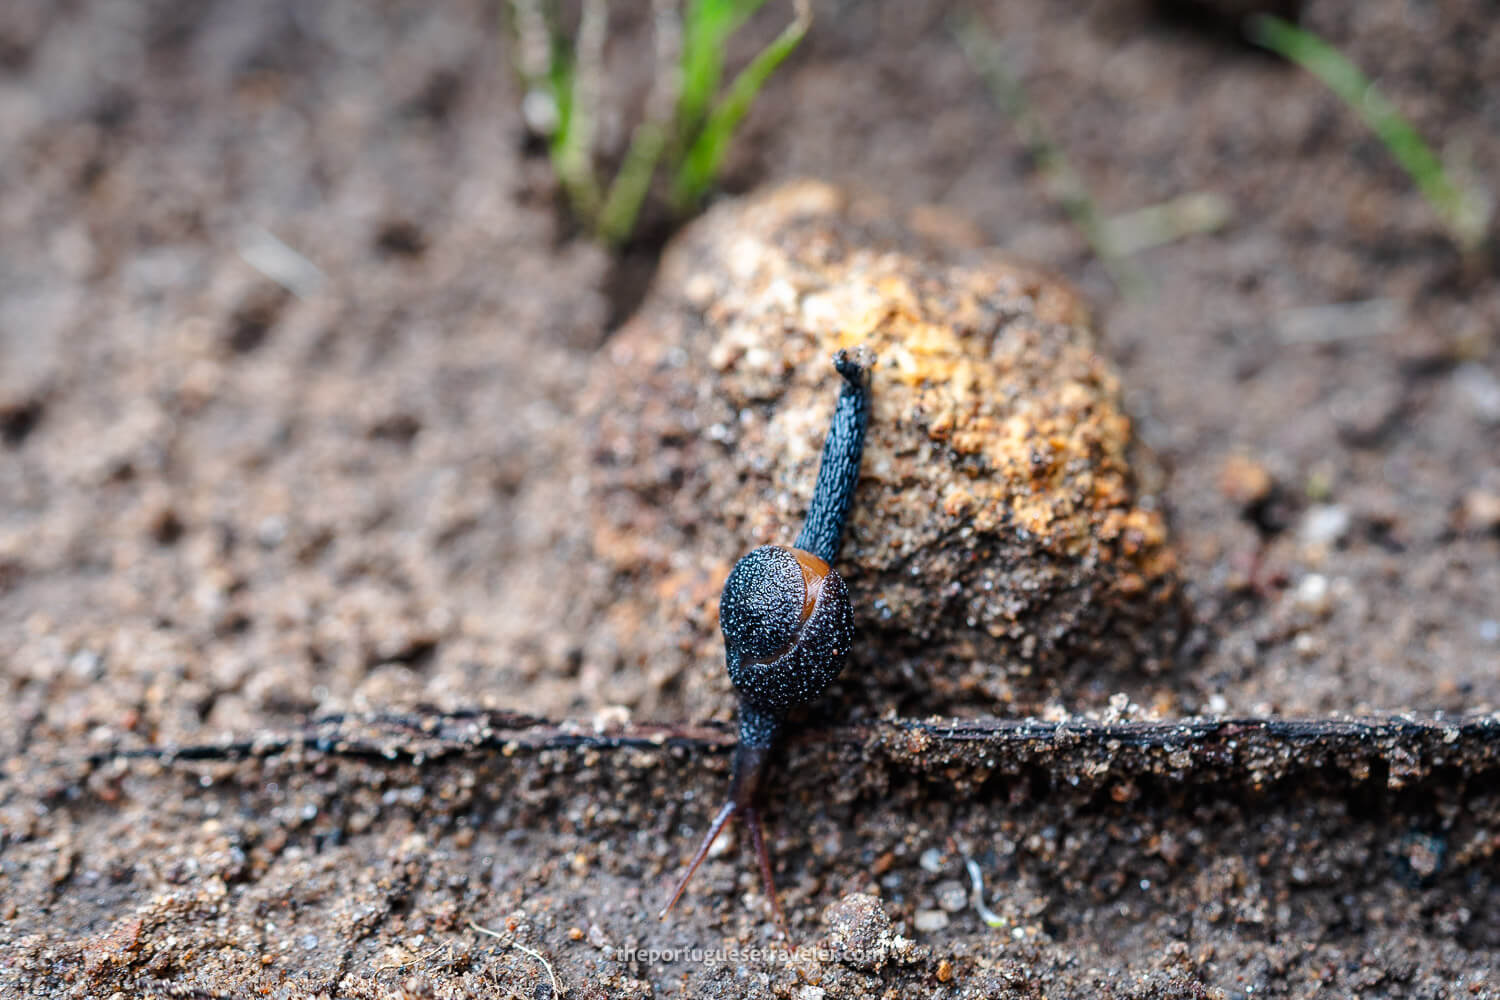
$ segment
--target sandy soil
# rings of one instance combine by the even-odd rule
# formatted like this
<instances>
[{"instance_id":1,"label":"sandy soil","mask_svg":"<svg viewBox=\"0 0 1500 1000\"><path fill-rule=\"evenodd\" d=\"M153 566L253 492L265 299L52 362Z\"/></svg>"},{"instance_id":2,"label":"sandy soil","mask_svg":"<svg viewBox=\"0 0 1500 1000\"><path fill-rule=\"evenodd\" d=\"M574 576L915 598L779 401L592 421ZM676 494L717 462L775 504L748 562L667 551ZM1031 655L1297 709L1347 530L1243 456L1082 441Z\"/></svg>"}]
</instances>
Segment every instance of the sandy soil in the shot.
<instances>
[{"instance_id":1,"label":"sandy soil","mask_svg":"<svg viewBox=\"0 0 1500 1000\"><path fill-rule=\"evenodd\" d=\"M548 165L527 143L496 4L10 2L0 9L0 700L0 993L133 996L163 982L187 995L550 995L551 978L517 943L549 957L567 995L1034 996L1487 996L1500 942L1495 737L1484 725L1414 764L1397 740L1326 765L1287 742L1211 773L1194 764L1115 759L1105 740L1096 772L1001 746L984 775L884 760L867 742L796 747L772 809L786 905L799 943L884 942L879 948L784 963L734 952L702 962L621 962L619 946L756 949L774 937L739 851L710 862L686 907L664 926L651 917L663 884L724 790L718 731L680 748L464 745L434 760L341 752L334 742L219 760L113 760L110 750L298 732L325 713L493 706L584 720L606 707L584 677L542 676L495 606L532 540L516 499L576 436L577 402L612 323L645 289L561 218ZM1149 291L1127 299L1110 282L953 41L950 4L826 4L808 42L758 102L727 176L731 190L810 175L965 217L986 240L1067 275L1093 299L1138 432L1169 473L1162 493L1202 641L1175 694L1184 710L1245 716L1495 710L1500 704L1500 286L1493 249L1463 259L1408 180L1362 124L1307 75L1148 4L1003 4L983 13L1032 99L1107 214L1210 191L1234 205L1225 228L1133 256ZM1308 4L1304 21L1369 70L1422 131L1484 178L1500 175L1500 44L1484 5ZM634 14L608 53L627 96L649 39ZM966 899L965 855L979 863L1002 929L988 927Z\"/></svg>"}]
</instances>

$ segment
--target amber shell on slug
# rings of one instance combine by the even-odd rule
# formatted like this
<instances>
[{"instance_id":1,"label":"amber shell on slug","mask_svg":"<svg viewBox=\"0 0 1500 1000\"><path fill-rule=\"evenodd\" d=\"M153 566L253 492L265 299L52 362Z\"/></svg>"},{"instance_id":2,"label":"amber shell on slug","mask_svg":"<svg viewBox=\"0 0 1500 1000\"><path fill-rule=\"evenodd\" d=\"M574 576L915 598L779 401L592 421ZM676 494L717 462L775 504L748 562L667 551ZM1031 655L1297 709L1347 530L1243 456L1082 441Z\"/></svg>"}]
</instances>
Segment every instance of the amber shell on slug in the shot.
<instances>
[{"instance_id":1,"label":"amber shell on slug","mask_svg":"<svg viewBox=\"0 0 1500 1000\"><path fill-rule=\"evenodd\" d=\"M839 575L817 556L792 548L768 545L753 550L736 563L724 586L720 601L720 623L725 642L727 672L741 697L764 710L779 713L817 698L842 669L854 637L854 621L847 588Z\"/></svg>"}]
</instances>

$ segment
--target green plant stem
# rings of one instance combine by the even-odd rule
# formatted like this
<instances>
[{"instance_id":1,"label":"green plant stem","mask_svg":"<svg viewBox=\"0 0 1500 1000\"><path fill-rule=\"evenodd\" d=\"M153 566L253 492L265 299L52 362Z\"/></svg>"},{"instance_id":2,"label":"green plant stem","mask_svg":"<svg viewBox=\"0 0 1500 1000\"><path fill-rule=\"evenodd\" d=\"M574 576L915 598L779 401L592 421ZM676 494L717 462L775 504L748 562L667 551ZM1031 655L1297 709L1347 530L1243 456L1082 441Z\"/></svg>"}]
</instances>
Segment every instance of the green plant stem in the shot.
<instances>
[{"instance_id":1,"label":"green plant stem","mask_svg":"<svg viewBox=\"0 0 1500 1000\"><path fill-rule=\"evenodd\" d=\"M1488 220L1479 200L1450 180L1439 157L1434 153L1414 127L1350 59L1312 33L1273 15L1257 15L1249 22L1250 39L1313 74L1362 118L1412 179L1459 244L1470 251L1482 240Z\"/></svg>"},{"instance_id":2,"label":"green plant stem","mask_svg":"<svg viewBox=\"0 0 1500 1000\"><path fill-rule=\"evenodd\" d=\"M682 54L682 86L676 112L676 143L681 150L687 148L692 137L701 126L713 95L718 92L723 74L723 59L729 38L764 4L765 0L688 0Z\"/></svg>"},{"instance_id":3,"label":"green plant stem","mask_svg":"<svg viewBox=\"0 0 1500 1000\"><path fill-rule=\"evenodd\" d=\"M559 86L560 126L551 147L553 165L576 214L586 220L596 219L599 211L601 195L592 160L595 118L599 97L599 74L601 70L603 44L607 29L607 0L584 0L571 71L564 74Z\"/></svg>"},{"instance_id":4,"label":"green plant stem","mask_svg":"<svg viewBox=\"0 0 1500 1000\"><path fill-rule=\"evenodd\" d=\"M1126 255L1174 242L1187 236L1215 232L1229 223L1233 214L1232 204L1226 197L1216 192L1196 192L1175 197L1166 201L1100 220L1109 244L1116 253Z\"/></svg>"},{"instance_id":5,"label":"green plant stem","mask_svg":"<svg viewBox=\"0 0 1500 1000\"><path fill-rule=\"evenodd\" d=\"M625 243L633 230L669 133L658 121L644 121L636 128L625 160L611 185L598 216L597 230L600 237L614 247Z\"/></svg>"},{"instance_id":6,"label":"green plant stem","mask_svg":"<svg viewBox=\"0 0 1500 1000\"><path fill-rule=\"evenodd\" d=\"M570 48L560 36L551 7L545 0L510 0L517 39L517 66L526 88L523 110L530 128L547 137L550 162L573 215L595 236L616 248L629 240L658 171L665 160L672 210L683 215L696 208L720 170L730 141L768 78L793 51L812 24L808 0L794 0L795 19L744 68L716 101L730 39L766 0L652 0L656 36L655 77L642 121L635 128L620 168L606 186L600 181L594 157L596 122L601 102L604 45L608 29L608 0L582 0L577 36ZM678 4L686 2L686 20Z\"/></svg>"},{"instance_id":7,"label":"green plant stem","mask_svg":"<svg viewBox=\"0 0 1500 1000\"><path fill-rule=\"evenodd\" d=\"M597 232L605 241L614 246L622 245L633 231L658 163L670 137L674 112L678 108L683 76L677 69L684 45L682 26L677 16L674 0L654 0L655 57L659 71L647 102L644 119L635 129L627 155L610 188L598 218Z\"/></svg>"},{"instance_id":8,"label":"green plant stem","mask_svg":"<svg viewBox=\"0 0 1500 1000\"><path fill-rule=\"evenodd\" d=\"M697 205L717 174L732 136L767 79L795 49L810 28L812 17L807 0L795 0L794 20L735 77L724 96L713 108L677 169L673 184L673 203L678 212L687 212Z\"/></svg>"}]
</instances>

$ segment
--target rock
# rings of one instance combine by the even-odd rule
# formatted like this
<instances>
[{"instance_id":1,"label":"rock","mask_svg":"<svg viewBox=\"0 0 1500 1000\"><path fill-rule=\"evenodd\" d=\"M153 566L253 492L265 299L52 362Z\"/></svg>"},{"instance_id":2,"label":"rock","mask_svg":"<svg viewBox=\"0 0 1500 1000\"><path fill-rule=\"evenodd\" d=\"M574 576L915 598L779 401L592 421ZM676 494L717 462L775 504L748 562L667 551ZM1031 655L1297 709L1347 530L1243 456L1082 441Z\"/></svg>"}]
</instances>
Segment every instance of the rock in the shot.
<instances>
[{"instance_id":1,"label":"rock","mask_svg":"<svg viewBox=\"0 0 1500 1000\"><path fill-rule=\"evenodd\" d=\"M934 893L940 907L949 913L959 912L966 908L968 904L969 890L965 885L954 880L945 880L935 887Z\"/></svg>"},{"instance_id":2,"label":"rock","mask_svg":"<svg viewBox=\"0 0 1500 1000\"><path fill-rule=\"evenodd\" d=\"M1231 455L1223 462L1219 477L1220 492L1227 500L1242 511L1248 511L1267 500L1272 494L1275 483L1265 465L1243 455Z\"/></svg>"},{"instance_id":3,"label":"rock","mask_svg":"<svg viewBox=\"0 0 1500 1000\"><path fill-rule=\"evenodd\" d=\"M1463 528L1474 533L1492 533L1500 531L1500 492L1493 492L1482 489L1474 489L1465 493L1460 504L1460 520Z\"/></svg>"},{"instance_id":4,"label":"rock","mask_svg":"<svg viewBox=\"0 0 1500 1000\"><path fill-rule=\"evenodd\" d=\"M586 935L587 940L590 945L601 950L610 946L610 943L602 928L596 923L590 923Z\"/></svg>"},{"instance_id":5,"label":"rock","mask_svg":"<svg viewBox=\"0 0 1500 1000\"><path fill-rule=\"evenodd\" d=\"M941 910L918 910L915 914L913 924L915 930L921 933L934 933L946 929L950 921L948 913Z\"/></svg>"},{"instance_id":6,"label":"rock","mask_svg":"<svg viewBox=\"0 0 1500 1000\"><path fill-rule=\"evenodd\" d=\"M1343 539L1351 525L1351 519L1348 509L1342 505L1328 504L1318 504L1309 508L1303 517L1299 529L1299 539L1304 547L1325 549L1335 545Z\"/></svg>"},{"instance_id":7,"label":"rock","mask_svg":"<svg viewBox=\"0 0 1500 1000\"><path fill-rule=\"evenodd\" d=\"M403 982L400 995L401 1000L433 1000L437 996L435 988L429 979L421 973L416 973L407 977Z\"/></svg>"},{"instance_id":8,"label":"rock","mask_svg":"<svg viewBox=\"0 0 1500 1000\"><path fill-rule=\"evenodd\" d=\"M556 534L568 564L527 578L568 581L552 607L529 613L531 622L569 621L551 632L554 658L564 641L599 687L589 692L651 714L732 715L736 702L725 674L716 612L720 588L734 560L757 544L792 542L805 515L838 385L829 357L836 349L866 343L879 358L860 486L837 568L849 584L861 634L841 685L871 711L1029 711L1052 697L1083 705L1170 666L1185 620L1164 520L1153 498L1137 494L1130 420L1122 410L1119 380L1102 355L1085 306L1062 281L1006 258L935 247L893 221L886 207L818 183L798 183L720 206L686 230L667 250L651 297L606 348L581 401L585 446L563 469L573 508L561 509L555 489L535 516L568 522Z\"/></svg>"},{"instance_id":9,"label":"rock","mask_svg":"<svg viewBox=\"0 0 1500 1000\"><path fill-rule=\"evenodd\" d=\"M1332 603L1328 578L1322 574L1312 573L1303 577L1298 583L1294 592L1294 602L1299 609L1318 617L1326 616L1331 609Z\"/></svg>"},{"instance_id":10,"label":"rock","mask_svg":"<svg viewBox=\"0 0 1500 1000\"><path fill-rule=\"evenodd\" d=\"M923 957L926 949L917 947L912 941L892 931L891 922L878 897L861 893L850 893L826 908L823 917L828 929L828 946L838 961L853 968L872 972L880 970L889 962L908 964Z\"/></svg>"}]
</instances>

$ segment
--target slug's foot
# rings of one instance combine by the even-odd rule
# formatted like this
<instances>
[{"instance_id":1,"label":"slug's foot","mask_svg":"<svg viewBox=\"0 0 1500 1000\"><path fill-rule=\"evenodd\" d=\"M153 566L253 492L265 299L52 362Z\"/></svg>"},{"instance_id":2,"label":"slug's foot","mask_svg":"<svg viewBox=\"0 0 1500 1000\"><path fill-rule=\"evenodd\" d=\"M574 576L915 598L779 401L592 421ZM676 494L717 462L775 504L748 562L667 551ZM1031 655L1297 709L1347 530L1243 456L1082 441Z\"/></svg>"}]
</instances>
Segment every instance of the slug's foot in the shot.
<instances>
[{"instance_id":1,"label":"slug's foot","mask_svg":"<svg viewBox=\"0 0 1500 1000\"><path fill-rule=\"evenodd\" d=\"M758 810L747 806L738 806L732 798L718 812L701 842L686 871L678 882L668 903L659 913L659 919L664 920L680 899L692 877L711 849L713 844L736 813L740 813L756 854L765 892L784 936L790 940L787 922L774 883L771 860L765 843L762 825Z\"/></svg>"}]
</instances>

